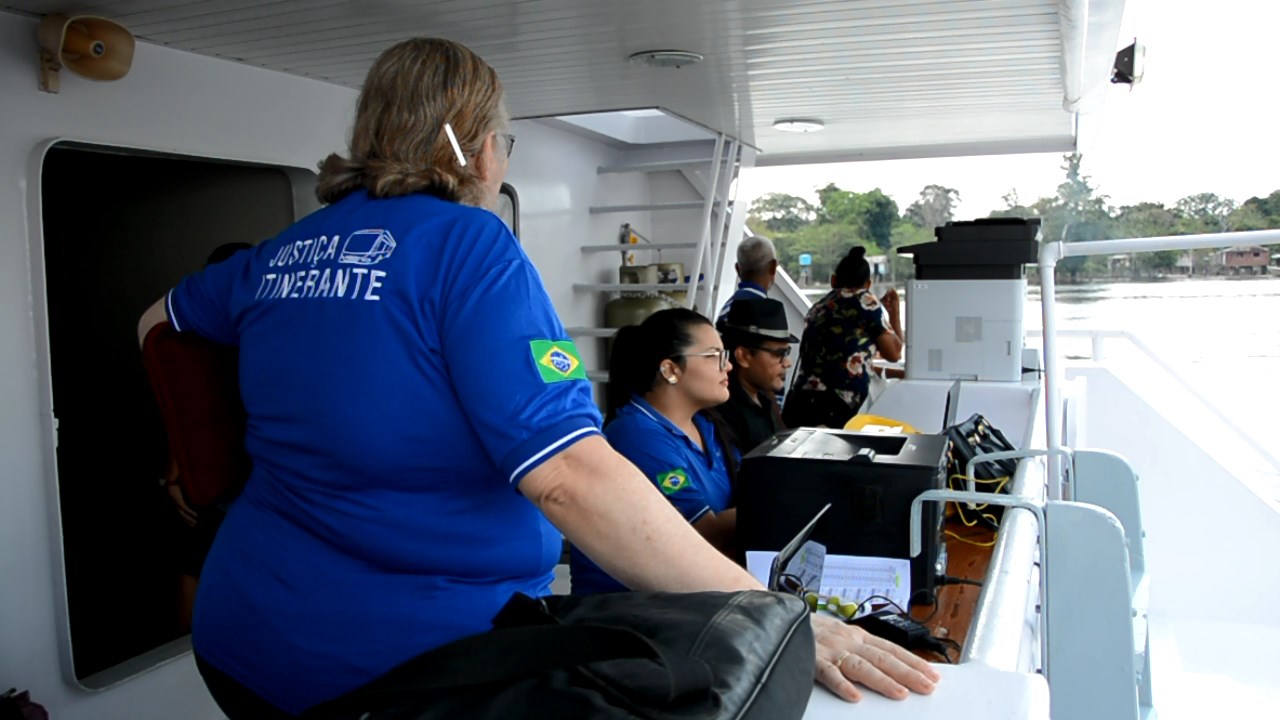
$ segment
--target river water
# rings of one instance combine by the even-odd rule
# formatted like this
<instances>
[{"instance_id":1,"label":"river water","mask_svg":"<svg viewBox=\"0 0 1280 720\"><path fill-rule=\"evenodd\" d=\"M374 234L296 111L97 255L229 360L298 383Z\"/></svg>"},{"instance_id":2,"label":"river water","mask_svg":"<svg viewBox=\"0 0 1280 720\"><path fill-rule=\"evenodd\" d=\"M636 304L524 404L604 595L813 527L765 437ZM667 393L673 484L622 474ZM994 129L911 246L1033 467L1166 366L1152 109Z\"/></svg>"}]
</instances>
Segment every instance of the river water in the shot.
<instances>
[{"instance_id":1,"label":"river water","mask_svg":"<svg viewBox=\"0 0 1280 720\"><path fill-rule=\"evenodd\" d=\"M1204 279L1138 283L1113 283L1057 287L1058 329L1119 330L1133 334L1262 446L1280 453L1280 329L1280 278ZM1025 318L1027 328L1041 328L1039 288L1031 288ZM1088 354L1080 342L1064 342L1062 352L1070 356Z\"/></svg>"}]
</instances>

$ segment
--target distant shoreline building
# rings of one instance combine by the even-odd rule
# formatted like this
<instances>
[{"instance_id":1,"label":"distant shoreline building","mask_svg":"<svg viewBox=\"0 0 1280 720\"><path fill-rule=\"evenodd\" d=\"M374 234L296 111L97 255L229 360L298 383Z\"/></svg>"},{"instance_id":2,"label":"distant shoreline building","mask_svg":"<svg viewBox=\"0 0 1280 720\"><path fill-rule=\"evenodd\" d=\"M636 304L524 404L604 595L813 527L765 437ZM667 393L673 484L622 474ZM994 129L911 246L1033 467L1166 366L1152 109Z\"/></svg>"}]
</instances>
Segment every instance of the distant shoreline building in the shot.
<instances>
[{"instance_id":1,"label":"distant shoreline building","mask_svg":"<svg viewBox=\"0 0 1280 720\"><path fill-rule=\"evenodd\" d=\"M1211 258L1210 263L1214 273L1222 275L1261 275L1266 274L1271 263L1271 257L1268 249L1260 246L1238 246L1215 252Z\"/></svg>"}]
</instances>

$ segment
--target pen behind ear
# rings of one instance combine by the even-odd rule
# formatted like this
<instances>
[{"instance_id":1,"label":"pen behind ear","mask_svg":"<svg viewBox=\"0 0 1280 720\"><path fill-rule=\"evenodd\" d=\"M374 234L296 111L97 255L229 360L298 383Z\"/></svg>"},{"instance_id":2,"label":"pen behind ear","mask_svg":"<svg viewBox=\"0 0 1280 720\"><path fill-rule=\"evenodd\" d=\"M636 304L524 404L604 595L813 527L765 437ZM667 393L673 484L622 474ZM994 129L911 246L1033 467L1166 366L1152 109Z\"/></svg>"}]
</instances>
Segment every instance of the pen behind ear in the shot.
<instances>
[{"instance_id":1,"label":"pen behind ear","mask_svg":"<svg viewBox=\"0 0 1280 720\"><path fill-rule=\"evenodd\" d=\"M449 141L454 151L460 166L466 167L467 163L466 159L461 149L453 129L450 123L445 122L443 127Z\"/></svg>"}]
</instances>

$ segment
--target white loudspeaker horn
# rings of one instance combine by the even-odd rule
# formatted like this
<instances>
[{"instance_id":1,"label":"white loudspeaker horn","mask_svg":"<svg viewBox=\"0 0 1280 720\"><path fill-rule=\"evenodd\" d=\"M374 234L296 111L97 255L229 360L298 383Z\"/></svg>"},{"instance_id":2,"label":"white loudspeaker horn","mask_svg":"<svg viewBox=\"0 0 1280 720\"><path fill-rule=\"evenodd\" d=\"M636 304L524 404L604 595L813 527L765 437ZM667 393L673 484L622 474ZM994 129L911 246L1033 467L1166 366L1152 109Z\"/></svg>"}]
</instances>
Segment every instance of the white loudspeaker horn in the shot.
<instances>
[{"instance_id":1,"label":"white loudspeaker horn","mask_svg":"<svg viewBox=\"0 0 1280 720\"><path fill-rule=\"evenodd\" d=\"M64 67L78 75L92 80L111 81L125 77L131 66L136 42L131 33L121 25L101 17L89 16L69 16L54 14L43 17L37 32L40 49L40 90L56 94L59 90L59 70Z\"/></svg>"}]
</instances>

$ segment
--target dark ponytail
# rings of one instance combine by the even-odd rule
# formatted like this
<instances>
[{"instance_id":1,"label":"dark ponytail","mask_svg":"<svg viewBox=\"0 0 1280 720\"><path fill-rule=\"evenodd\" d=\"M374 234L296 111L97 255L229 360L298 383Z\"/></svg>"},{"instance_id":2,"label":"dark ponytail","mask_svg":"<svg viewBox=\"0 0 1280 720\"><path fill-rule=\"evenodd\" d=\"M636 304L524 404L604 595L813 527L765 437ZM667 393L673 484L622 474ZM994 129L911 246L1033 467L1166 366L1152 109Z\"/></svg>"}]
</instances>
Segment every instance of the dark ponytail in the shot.
<instances>
[{"instance_id":1,"label":"dark ponytail","mask_svg":"<svg viewBox=\"0 0 1280 720\"><path fill-rule=\"evenodd\" d=\"M854 246L838 264L835 273L835 285L839 288L860 289L864 287L870 279L871 275L870 265L866 259L866 248L861 246Z\"/></svg>"},{"instance_id":2,"label":"dark ponytail","mask_svg":"<svg viewBox=\"0 0 1280 720\"><path fill-rule=\"evenodd\" d=\"M697 312L682 308L674 308L653 313L639 325L624 326L615 334L609 361L609 380L606 392L606 424L611 421L621 407L627 404L633 395L642 395L650 391L659 380L659 367L664 360L674 358L682 368L685 360L678 356L689 350L693 343L693 330L700 325L712 326L711 321Z\"/></svg>"}]
</instances>

